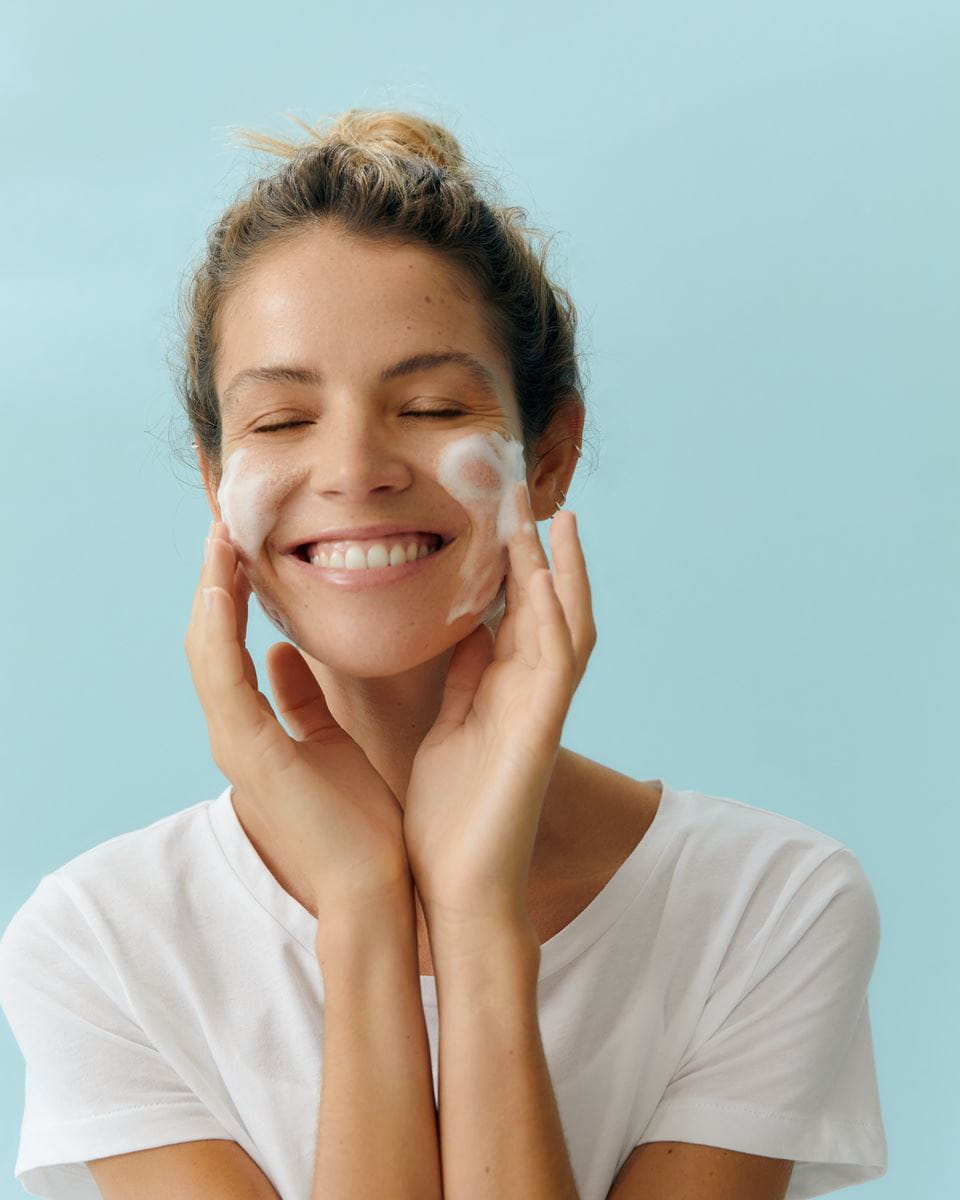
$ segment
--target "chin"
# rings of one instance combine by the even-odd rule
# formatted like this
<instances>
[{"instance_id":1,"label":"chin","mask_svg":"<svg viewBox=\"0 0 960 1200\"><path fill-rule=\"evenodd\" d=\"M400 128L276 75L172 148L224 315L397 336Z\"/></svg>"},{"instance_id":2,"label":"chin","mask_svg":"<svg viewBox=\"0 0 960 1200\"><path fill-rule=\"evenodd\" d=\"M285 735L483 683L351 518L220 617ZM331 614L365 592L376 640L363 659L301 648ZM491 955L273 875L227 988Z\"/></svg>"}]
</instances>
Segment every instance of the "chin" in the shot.
<instances>
[{"instance_id":1,"label":"chin","mask_svg":"<svg viewBox=\"0 0 960 1200\"><path fill-rule=\"evenodd\" d=\"M292 626L287 635L307 659L341 675L359 678L383 678L404 674L435 660L449 652L481 622L480 614L473 616L467 615L449 626L437 624L425 627L399 629L380 622L367 628L369 623L345 625L341 620L333 627L326 622L320 629L302 618L292 623L288 617L284 623Z\"/></svg>"},{"instance_id":2,"label":"chin","mask_svg":"<svg viewBox=\"0 0 960 1200\"><path fill-rule=\"evenodd\" d=\"M405 674L436 660L451 651L456 643L450 642L424 647L417 653L409 646L391 649L377 644L375 639L366 641L365 645L326 647L316 639L308 638L295 643L311 667L317 666L342 676L359 679L389 678Z\"/></svg>"},{"instance_id":3,"label":"chin","mask_svg":"<svg viewBox=\"0 0 960 1200\"><path fill-rule=\"evenodd\" d=\"M301 612L296 618L275 603L272 596L255 589L260 607L277 630L300 650L309 663L315 663L339 674L359 678L384 678L404 674L453 651L455 647L481 624L486 624L495 635L504 614L506 589L504 577L492 591L490 601L476 613L464 613L449 625L439 620L420 628L412 627L407 617L402 625L386 620L344 620L342 612L335 619Z\"/></svg>"}]
</instances>

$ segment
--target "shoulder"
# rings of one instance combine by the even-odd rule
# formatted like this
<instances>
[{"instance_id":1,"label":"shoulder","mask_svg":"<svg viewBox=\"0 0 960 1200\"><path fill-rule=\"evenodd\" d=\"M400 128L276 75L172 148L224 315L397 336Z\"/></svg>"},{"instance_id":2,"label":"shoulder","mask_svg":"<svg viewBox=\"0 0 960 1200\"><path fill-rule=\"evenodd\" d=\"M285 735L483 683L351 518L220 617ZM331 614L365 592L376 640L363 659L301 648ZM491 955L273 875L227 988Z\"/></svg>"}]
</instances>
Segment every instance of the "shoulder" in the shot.
<instances>
[{"instance_id":1,"label":"shoulder","mask_svg":"<svg viewBox=\"0 0 960 1200\"><path fill-rule=\"evenodd\" d=\"M785 860L799 858L816 862L848 846L832 836L791 816L723 795L691 789L675 789L662 779L638 779L562 747L542 821L544 841L552 844L577 846L585 863L595 859L601 865L627 847L633 848L654 823L668 825L675 847L683 847L685 861L718 860L747 855L754 861L766 855Z\"/></svg>"},{"instance_id":2,"label":"shoulder","mask_svg":"<svg viewBox=\"0 0 960 1200\"><path fill-rule=\"evenodd\" d=\"M137 871L161 858L171 857L176 852L187 856L198 842L208 839L209 833L208 809L214 801L204 800L184 809L170 813L142 826L122 832L95 845L68 860L55 872L58 876L81 885L97 878L107 866L128 872Z\"/></svg>"},{"instance_id":3,"label":"shoulder","mask_svg":"<svg viewBox=\"0 0 960 1200\"><path fill-rule=\"evenodd\" d=\"M708 871L726 871L736 864L742 878L748 880L771 874L792 880L810 873L840 851L852 856L850 848L828 833L785 813L758 806L733 797L692 789L677 789L670 792L670 812L676 840L684 845L687 860Z\"/></svg>"},{"instance_id":4,"label":"shoulder","mask_svg":"<svg viewBox=\"0 0 960 1200\"><path fill-rule=\"evenodd\" d=\"M812 953L821 954L816 945L831 942L855 945L866 963L875 957L880 935L878 906L872 885L856 853L843 842L821 830L788 815L725 796L691 790L669 791L670 837L658 868L661 887L668 888L675 911L692 924L703 923L719 945L726 941L752 955L764 947L771 961L801 943Z\"/></svg>"},{"instance_id":5,"label":"shoulder","mask_svg":"<svg viewBox=\"0 0 960 1200\"><path fill-rule=\"evenodd\" d=\"M197 887L198 866L209 861L213 837L206 811L211 801L204 801L144 826L107 839L79 853L45 875L12 916L3 931L0 942L8 952L42 938L61 945L86 943L88 939L109 943L121 924L143 922L146 916L162 921L170 909L189 902Z\"/></svg>"},{"instance_id":6,"label":"shoulder","mask_svg":"<svg viewBox=\"0 0 960 1200\"><path fill-rule=\"evenodd\" d=\"M794 817L727 796L691 789L673 789L665 779L637 780L591 759L563 749L558 772L559 786L551 819L544 824L544 860L548 846L554 849L554 860L585 877L609 877L645 838L656 842L658 856L654 875L670 887L672 900L694 906L698 912L774 908L799 891L827 896L838 890L859 890L868 906L872 897L869 883L854 852L840 840Z\"/></svg>"}]
</instances>

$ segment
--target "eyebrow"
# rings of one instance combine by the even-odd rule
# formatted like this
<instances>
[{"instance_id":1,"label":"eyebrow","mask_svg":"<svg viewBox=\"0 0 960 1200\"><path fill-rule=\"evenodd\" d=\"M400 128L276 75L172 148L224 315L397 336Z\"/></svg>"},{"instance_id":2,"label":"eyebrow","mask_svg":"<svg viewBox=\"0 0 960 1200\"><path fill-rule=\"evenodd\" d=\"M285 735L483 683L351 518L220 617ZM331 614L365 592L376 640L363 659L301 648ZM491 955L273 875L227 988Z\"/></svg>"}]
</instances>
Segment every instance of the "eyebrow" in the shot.
<instances>
[{"instance_id":1,"label":"eyebrow","mask_svg":"<svg viewBox=\"0 0 960 1200\"><path fill-rule=\"evenodd\" d=\"M453 364L464 368L471 377L474 383L492 398L497 399L496 379L491 369L473 355L460 351L424 352L412 355L383 369L380 375L380 383L386 383L396 378ZM283 365L244 369L235 375L223 392L222 401L224 409L231 404L246 387L255 382L277 382L301 384L318 387L324 382L322 373L315 369Z\"/></svg>"}]
</instances>

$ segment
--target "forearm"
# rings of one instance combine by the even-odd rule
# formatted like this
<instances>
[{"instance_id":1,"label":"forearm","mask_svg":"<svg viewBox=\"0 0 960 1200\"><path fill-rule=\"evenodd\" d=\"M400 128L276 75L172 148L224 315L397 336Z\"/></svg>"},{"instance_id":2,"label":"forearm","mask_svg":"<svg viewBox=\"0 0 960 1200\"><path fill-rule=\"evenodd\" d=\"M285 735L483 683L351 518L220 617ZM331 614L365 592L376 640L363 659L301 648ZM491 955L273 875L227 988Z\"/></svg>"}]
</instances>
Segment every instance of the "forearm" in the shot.
<instances>
[{"instance_id":1,"label":"forearm","mask_svg":"<svg viewBox=\"0 0 960 1200\"><path fill-rule=\"evenodd\" d=\"M316 948L324 983L323 1073L311 1200L408 1200L440 1200L442 1195L439 1144L429 1047L420 992L413 883L361 913L337 913L329 928L318 932Z\"/></svg>"},{"instance_id":2,"label":"forearm","mask_svg":"<svg viewBox=\"0 0 960 1200\"><path fill-rule=\"evenodd\" d=\"M536 986L541 952L535 934L505 929L488 937L471 949L460 936L447 944L431 929L431 949L437 980L440 1025L439 1104L444 1200L577 1200L577 1190L540 1035Z\"/></svg>"}]
</instances>

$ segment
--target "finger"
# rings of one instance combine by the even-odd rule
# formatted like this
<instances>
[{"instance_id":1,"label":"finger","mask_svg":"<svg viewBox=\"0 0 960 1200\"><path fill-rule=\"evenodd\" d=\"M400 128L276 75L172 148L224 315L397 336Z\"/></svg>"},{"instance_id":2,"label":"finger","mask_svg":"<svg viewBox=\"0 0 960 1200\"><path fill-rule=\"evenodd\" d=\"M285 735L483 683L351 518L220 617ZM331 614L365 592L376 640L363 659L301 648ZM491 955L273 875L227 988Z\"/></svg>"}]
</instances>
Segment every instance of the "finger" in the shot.
<instances>
[{"instance_id":1,"label":"finger","mask_svg":"<svg viewBox=\"0 0 960 1200\"><path fill-rule=\"evenodd\" d=\"M568 624L549 569L538 570L531 581L530 588L531 602L538 618L537 630L541 648L541 662L550 670L573 674L577 665L575 652Z\"/></svg>"},{"instance_id":2,"label":"finger","mask_svg":"<svg viewBox=\"0 0 960 1200\"><path fill-rule=\"evenodd\" d=\"M539 538L526 484L520 482L515 489L518 522L515 532L509 543L509 570L508 589L512 594L512 630L513 640L512 657L518 657L530 667L535 667L540 655L540 641L537 631L538 618L529 595L530 581L536 571L550 568L545 552Z\"/></svg>"},{"instance_id":3,"label":"finger","mask_svg":"<svg viewBox=\"0 0 960 1200\"><path fill-rule=\"evenodd\" d=\"M212 537L205 572L206 577L205 594L209 603L204 624L204 668L197 691L209 720L226 743L218 748L222 758L237 760L254 739L262 740L265 733L271 743L277 734L285 741L289 740L272 710L268 699L251 684L247 674L254 664L237 638L237 614L233 594L233 551L221 538Z\"/></svg>"},{"instance_id":4,"label":"finger","mask_svg":"<svg viewBox=\"0 0 960 1200\"><path fill-rule=\"evenodd\" d=\"M252 586L242 564L238 559L236 564L234 578L234 590L236 598L238 617L238 637L241 643L245 643L248 621L249 600L252 590Z\"/></svg>"},{"instance_id":5,"label":"finger","mask_svg":"<svg viewBox=\"0 0 960 1200\"><path fill-rule=\"evenodd\" d=\"M517 614L520 604L521 595L512 566L508 547L505 580L504 612L497 631L494 649L494 658L499 661L513 657L516 647L516 636Z\"/></svg>"},{"instance_id":6,"label":"finger","mask_svg":"<svg viewBox=\"0 0 960 1200\"><path fill-rule=\"evenodd\" d=\"M538 630L538 626L540 618L531 593L535 577L531 577L525 589L519 590L519 598L514 620L514 650L513 657L521 661L531 668L535 668L540 658L541 646Z\"/></svg>"},{"instance_id":7,"label":"finger","mask_svg":"<svg viewBox=\"0 0 960 1200\"><path fill-rule=\"evenodd\" d=\"M240 646L244 667L245 678L255 692L260 689L255 664L245 645L248 617L248 602L251 589L250 585L229 534L228 527L225 522L213 522L210 541L216 538L217 543L227 547L230 556L223 565L222 572L230 581L236 616L237 639Z\"/></svg>"},{"instance_id":8,"label":"finger","mask_svg":"<svg viewBox=\"0 0 960 1200\"><path fill-rule=\"evenodd\" d=\"M517 519L517 525L513 536L508 543L511 566L518 586L521 592L525 590L534 572L550 566L537 531L536 522L531 508L528 488L524 481L515 485L515 496Z\"/></svg>"},{"instance_id":9,"label":"finger","mask_svg":"<svg viewBox=\"0 0 960 1200\"><path fill-rule=\"evenodd\" d=\"M441 737L446 735L450 728L462 725L473 704L474 697L484 672L494 656L494 635L486 625L482 623L458 644L449 663L444 685L444 691L439 712L432 728Z\"/></svg>"},{"instance_id":10,"label":"finger","mask_svg":"<svg viewBox=\"0 0 960 1200\"><path fill-rule=\"evenodd\" d=\"M205 671L205 634L207 610L204 601L203 589L210 584L209 557L212 537L216 522L211 522L205 542L203 562L194 594L184 644L193 681L199 696Z\"/></svg>"},{"instance_id":11,"label":"finger","mask_svg":"<svg viewBox=\"0 0 960 1200\"><path fill-rule=\"evenodd\" d=\"M214 551L214 544L218 531L225 527L214 519L210 525L205 541L204 557L197 586L195 590L186 637L184 643L194 683L203 704L207 649L206 636L208 616L208 606L204 590L219 583L217 560L211 557Z\"/></svg>"},{"instance_id":12,"label":"finger","mask_svg":"<svg viewBox=\"0 0 960 1200\"><path fill-rule=\"evenodd\" d=\"M535 677L536 682L533 704L539 718L556 723L557 729L561 729L579 679L577 658L564 613L549 570L537 571L530 584L531 601L538 615L538 632L541 649Z\"/></svg>"},{"instance_id":13,"label":"finger","mask_svg":"<svg viewBox=\"0 0 960 1200\"><path fill-rule=\"evenodd\" d=\"M277 710L297 740L304 741L323 741L341 737L344 732L329 710L322 688L297 647L288 642L278 642L269 647L266 654L267 671Z\"/></svg>"},{"instance_id":14,"label":"finger","mask_svg":"<svg viewBox=\"0 0 960 1200\"><path fill-rule=\"evenodd\" d=\"M494 648L494 658L498 660L507 659L513 656L515 648L516 611L518 600L518 596L516 583L509 565L508 559L506 578L504 612L497 630Z\"/></svg>"},{"instance_id":15,"label":"finger","mask_svg":"<svg viewBox=\"0 0 960 1200\"><path fill-rule=\"evenodd\" d=\"M553 568L553 583L570 631L578 667L578 681L584 672L590 655L596 643L597 632L593 613L591 589L575 513L569 510L561 510L552 521L549 533Z\"/></svg>"},{"instance_id":16,"label":"finger","mask_svg":"<svg viewBox=\"0 0 960 1200\"><path fill-rule=\"evenodd\" d=\"M243 655L246 678L255 691L259 688L255 663L245 644L248 622L249 597L252 589L241 562L237 561L234 570L233 583L237 622L237 636Z\"/></svg>"},{"instance_id":17,"label":"finger","mask_svg":"<svg viewBox=\"0 0 960 1200\"><path fill-rule=\"evenodd\" d=\"M538 642L535 636L536 621L525 595L525 583L534 569L549 566L545 552L539 538L526 484L521 481L515 485L514 496L517 525L513 536L508 543L508 557L504 616L501 621L494 649L494 658L499 661L514 657L522 646L521 657L532 665L539 655Z\"/></svg>"}]
</instances>

